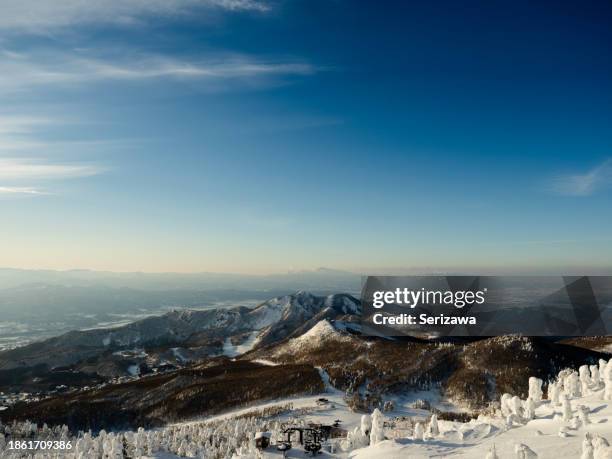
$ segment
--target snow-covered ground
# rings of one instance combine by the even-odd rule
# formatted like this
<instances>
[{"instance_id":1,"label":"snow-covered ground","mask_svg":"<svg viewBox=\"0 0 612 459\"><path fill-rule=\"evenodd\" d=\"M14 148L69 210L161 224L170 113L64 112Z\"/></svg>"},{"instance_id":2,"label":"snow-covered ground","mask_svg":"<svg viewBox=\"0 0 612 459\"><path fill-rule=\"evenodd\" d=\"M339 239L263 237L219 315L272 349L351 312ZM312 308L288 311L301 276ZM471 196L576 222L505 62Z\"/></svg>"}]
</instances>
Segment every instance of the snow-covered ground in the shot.
<instances>
[{"instance_id":1,"label":"snow-covered ground","mask_svg":"<svg viewBox=\"0 0 612 459\"><path fill-rule=\"evenodd\" d=\"M574 406L583 405L589 408L590 424L573 428L561 418L561 407L552 407L550 401L544 401L536 410L536 418L523 425L507 428L505 419L498 417L485 417L466 423L439 421L440 434L437 438L418 440L407 438L382 441L374 445L355 449L351 451L323 452L318 458L359 459L448 458L485 459L494 447L499 459L519 457L515 451L516 445L525 444L542 459L581 459L583 439L586 433L598 434L612 444L612 403L601 401L602 390L571 401ZM331 401L328 407L317 407L315 397L292 399L294 409L312 408L304 416L309 422L331 424L337 419L341 419L343 427L351 430L360 425L362 415L350 412L343 401L335 393L325 395ZM210 418L210 421L226 420L246 414L248 409ZM285 455L289 458L302 458L307 457L301 448L295 447ZM271 447L260 457L270 459L283 457L282 453ZM399 412L385 413L386 417L411 415L400 408ZM181 457L162 453L151 457L165 459ZM280 421L287 421L292 416L288 414L280 417ZM567 428L566 436L559 436L559 430ZM241 457L255 459L256 456L245 455ZM273 405L268 403L257 408ZM612 451L610 456L600 456L606 458L612 457ZM596 455L589 459L599 459Z\"/></svg>"},{"instance_id":2,"label":"snow-covered ground","mask_svg":"<svg viewBox=\"0 0 612 459\"><path fill-rule=\"evenodd\" d=\"M500 459L509 458L516 458L515 448L517 444L525 444L541 458L561 459L570 458L581 459L583 439L586 433L599 434L612 444L612 404L601 400L602 390L600 392L571 401L575 405L581 404L589 408L591 423L572 430L569 423L560 419L561 407L552 407L550 402L546 401L536 409L536 418L523 425L507 429L505 420L500 418L482 418L466 424L439 421L441 434L447 438L430 440L387 440L375 445L353 451L349 457L356 459L378 459L448 457L471 459L484 459L493 447ZM565 438L559 435L559 430L564 427L568 428Z\"/></svg>"},{"instance_id":3,"label":"snow-covered ground","mask_svg":"<svg viewBox=\"0 0 612 459\"><path fill-rule=\"evenodd\" d=\"M536 378L529 378L529 397L526 401L505 393L498 408L467 423L438 420L428 412L411 408L409 403L398 403L384 414L377 410L371 415L351 412L344 399L344 394L331 386L327 374L319 369L327 390L323 394L272 401L210 417L179 423L147 431L141 428L136 432L101 433L93 438L89 433L73 439L65 427L37 431L48 438L72 440L74 449L62 458L119 458L126 447L132 458L172 459L186 457L238 459L280 459L284 454L276 448L283 431L288 425L305 427L314 424L333 425L338 419L347 436L325 441L319 457L341 459L457 458L462 459L612 459L612 367L612 363L601 360L598 366L582 366L579 371L563 370L555 381L548 383L547 399L543 400L542 382ZM254 439L256 432L268 431L273 444L264 451L256 451ZM19 452L6 450L5 438L0 434L0 458L22 457ZM285 457L294 458L306 457L301 445L294 441ZM36 433L37 426L26 423L10 427L13 432ZM423 394L416 394L415 398L423 398Z\"/></svg>"},{"instance_id":4,"label":"snow-covered ground","mask_svg":"<svg viewBox=\"0 0 612 459\"><path fill-rule=\"evenodd\" d=\"M516 458L515 448L517 444L524 444L537 453L539 458L564 459L581 459L583 438L586 433L599 434L612 444L612 404L601 400L602 391L598 392L572 401L574 405L581 404L589 408L591 424L572 429L560 417L561 407L551 407L550 402L546 401L536 409L536 418L521 426L506 428L506 419L482 417L469 423L439 421L440 438L425 440L414 440L410 438L383 441L375 445L356 449L350 452L324 453L321 457L364 459L437 458L453 457L469 459L484 459L494 446L499 459ZM349 431L360 425L361 415L350 411L342 399L333 394L326 396L331 402L328 408L316 408L316 398L293 399L294 408L313 408L305 417L309 422L327 424L332 424L337 419L343 420L342 426ZM413 410L401 408L391 413L386 413L386 417L405 416L423 416L422 410ZM287 457L304 457L304 451L298 447L288 452ZM273 450L264 452L263 458L273 458L282 457L282 453ZM563 426L569 429L565 437L559 436L559 431ZM287 420L292 416L284 414L279 420ZM249 411L243 410L233 415L242 415ZM227 419L228 414L221 417Z\"/></svg>"},{"instance_id":5,"label":"snow-covered ground","mask_svg":"<svg viewBox=\"0 0 612 459\"><path fill-rule=\"evenodd\" d=\"M530 401L520 401L519 416L509 416L499 410L493 415L480 417L467 423L444 421L437 421L439 433L415 435L414 422L421 422L426 433L429 415L426 411L411 409L409 401L419 399L428 399L433 402L440 402L430 393L415 393L413 397L395 398L396 406L391 412L384 413L385 425L383 429L386 439L369 446L361 446L356 439L352 445L336 440L334 453L325 448L319 457L347 459L441 458L452 457L469 459L540 458L563 459L612 459L612 449L595 450L595 455L583 454L585 438L603 438L595 441L612 443L612 401L605 400L603 382L581 391L586 395L577 396L569 395L569 405L563 406L563 394L557 403L550 400L536 400L533 420L527 412ZM341 426L350 432L357 432L362 424L362 415L350 411L345 402L342 393L330 386L325 372L320 370L326 385L325 397L330 402L323 406L317 406L317 399L321 396L296 398L271 402L246 409L208 418L206 422L228 421L242 417L254 410L278 406L291 401L292 411L276 416L277 420L285 423L296 420L296 415L306 423L331 425L337 420L342 420ZM252 458L280 458L284 455L272 445L260 457L247 452L237 457ZM291 458L304 457L304 451L296 444L285 456ZM407 418L411 419L412 425L408 434L398 426ZM516 447L533 452L538 456L520 455ZM571 382L563 382L563 375L561 381L562 392L571 386ZM580 412L588 413L586 423ZM173 456L154 456L163 459ZM587 440L589 444L596 440ZM491 455L494 449L496 456Z\"/></svg>"}]
</instances>

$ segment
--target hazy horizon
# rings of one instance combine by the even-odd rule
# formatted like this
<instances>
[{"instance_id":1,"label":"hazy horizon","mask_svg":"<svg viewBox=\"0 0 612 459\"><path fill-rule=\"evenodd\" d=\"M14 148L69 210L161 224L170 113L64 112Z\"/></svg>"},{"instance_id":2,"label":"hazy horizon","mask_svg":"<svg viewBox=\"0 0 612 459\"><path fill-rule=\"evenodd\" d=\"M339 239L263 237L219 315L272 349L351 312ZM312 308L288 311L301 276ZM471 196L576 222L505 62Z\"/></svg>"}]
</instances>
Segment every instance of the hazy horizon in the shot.
<instances>
[{"instance_id":1,"label":"hazy horizon","mask_svg":"<svg viewBox=\"0 0 612 459\"><path fill-rule=\"evenodd\" d=\"M409 267L380 267L343 269L323 266L310 269L288 269L284 271L256 272L193 271L148 271L144 270L132 271L117 271L101 269L81 268L56 269L50 268L24 268L4 266L0 266L0 273L8 271L30 273L34 272L63 274L80 273L120 275L187 276L228 276L237 278L241 276L254 278L263 277L308 274L365 276L370 275L412 275L446 273L461 273L477 275L548 275L601 275L612 275L612 264L609 265L595 266L570 265L564 266L519 266L506 265L502 266L431 266Z\"/></svg>"}]
</instances>

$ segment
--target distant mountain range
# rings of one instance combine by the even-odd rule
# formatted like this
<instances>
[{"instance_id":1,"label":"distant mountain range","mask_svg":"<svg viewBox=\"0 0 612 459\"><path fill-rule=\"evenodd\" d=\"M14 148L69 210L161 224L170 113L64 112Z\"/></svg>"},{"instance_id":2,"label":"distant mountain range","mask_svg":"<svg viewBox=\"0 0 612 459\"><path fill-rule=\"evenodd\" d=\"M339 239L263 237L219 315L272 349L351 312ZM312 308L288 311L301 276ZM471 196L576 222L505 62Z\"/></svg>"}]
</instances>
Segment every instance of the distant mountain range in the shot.
<instances>
[{"instance_id":1,"label":"distant mountain range","mask_svg":"<svg viewBox=\"0 0 612 459\"><path fill-rule=\"evenodd\" d=\"M230 289L235 290L277 290L282 289L292 291L300 290L319 291L336 291L357 292L360 288L360 274L345 271L323 268L275 274L259 275L221 273L157 273L127 272L123 273L87 270L69 270L65 271L45 270L26 270L7 268L0 268L0 290L32 284L39 284L87 287L102 286L113 288L128 288L138 290L192 290L201 291Z\"/></svg>"}]
</instances>

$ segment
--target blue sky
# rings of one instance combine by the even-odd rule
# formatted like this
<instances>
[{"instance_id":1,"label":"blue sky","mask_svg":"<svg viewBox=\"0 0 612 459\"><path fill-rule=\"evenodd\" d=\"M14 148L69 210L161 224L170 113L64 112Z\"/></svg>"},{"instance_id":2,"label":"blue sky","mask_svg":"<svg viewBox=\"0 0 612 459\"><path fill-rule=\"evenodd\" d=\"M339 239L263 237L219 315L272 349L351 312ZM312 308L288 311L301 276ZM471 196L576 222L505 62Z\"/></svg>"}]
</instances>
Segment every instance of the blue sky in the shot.
<instances>
[{"instance_id":1,"label":"blue sky","mask_svg":"<svg viewBox=\"0 0 612 459\"><path fill-rule=\"evenodd\" d=\"M0 266L31 268L86 268L125 271L214 271L262 273L325 267L371 272L417 268L487 268L595 270L612 266L612 30L612 8L608 2L541 2L369 2L337 0L189 0L59 1L3 0L0 28Z\"/></svg>"}]
</instances>

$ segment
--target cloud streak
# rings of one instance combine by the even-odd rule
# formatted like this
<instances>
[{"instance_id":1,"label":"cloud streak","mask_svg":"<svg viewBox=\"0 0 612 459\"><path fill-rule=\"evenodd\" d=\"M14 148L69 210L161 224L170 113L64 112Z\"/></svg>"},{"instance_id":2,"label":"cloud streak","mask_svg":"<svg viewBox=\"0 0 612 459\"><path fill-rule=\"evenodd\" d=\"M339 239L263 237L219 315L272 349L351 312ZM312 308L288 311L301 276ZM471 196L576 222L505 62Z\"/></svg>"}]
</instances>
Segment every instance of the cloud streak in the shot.
<instances>
[{"instance_id":1,"label":"cloud streak","mask_svg":"<svg viewBox=\"0 0 612 459\"><path fill-rule=\"evenodd\" d=\"M25 134L30 133L39 126L53 123L53 121L49 119L39 117L21 116L6 116L0 115L0 136L4 134Z\"/></svg>"},{"instance_id":2,"label":"cloud streak","mask_svg":"<svg viewBox=\"0 0 612 459\"><path fill-rule=\"evenodd\" d=\"M58 147L52 142L48 142L40 138L40 128L44 126L66 124L62 120L36 116L0 114L0 181L0 195L3 199L12 198L40 196L51 194L47 189L50 183L98 175L106 171L104 167L94 164L88 164L77 161L63 161L51 160L49 152ZM60 143L65 157L65 151L72 143Z\"/></svg>"},{"instance_id":3,"label":"cloud streak","mask_svg":"<svg viewBox=\"0 0 612 459\"><path fill-rule=\"evenodd\" d=\"M27 196L33 197L51 194L40 184L52 181L59 181L97 175L104 172L103 168L94 165L52 163L47 160L34 159L0 158L0 198L15 198ZM33 181L38 185L32 185Z\"/></svg>"},{"instance_id":4,"label":"cloud streak","mask_svg":"<svg viewBox=\"0 0 612 459\"><path fill-rule=\"evenodd\" d=\"M264 12L270 9L270 3L260 0L93 0L3 0L0 18L0 30L31 33L39 33L65 27L94 24L130 25L143 22L150 18L162 17L173 18L220 10L225 11L241 11Z\"/></svg>"},{"instance_id":5,"label":"cloud streak","mask_svg":"<svg viewBox=\"0 0 612 459\"><path fill-rule=\"evenodd\" d=\"M306 62L293 61L264 60L236 54L189 60L161 55L134 55L118 57L94 57L77 53L69 54L58 52L25 54L3 51L0 56L0 92L8 93L23 91L39 87L69 87L82 84L109 81L135 81L169 79L173 80L236 81L248 80L252 82L262 81L267 78L293 76L304 76L314 74L320 69Z\"/></svg>"},{"instance_id":6,"label":"cloud streak","mask_svg":"<svg viewBox=\"0 0 612 459\"><path fill-rule=\"evenodd\" d=\"M589 196L606 187L612 184L612 160L609 159L585 173L579 174L560 175L554 178L549 189L556 194L568 196Z\"/></svg>"},{"instance_id":7,"label":"cloud streak","mask_svg":"<svg viewBox=\"0 0 612 459\"><path fill-rule=\"evenodd\" d=\"M26 187L14 187L0 186L0 197L3 196L15 197L20 196L36 196L49 194L43 191L34 188Z\"/></svg>"},{"instance_id":8,"label":"cloud streak","mask_svg":"<svg viewBox=\"0 0 612 459\"><path fill-rule=\"evenodd\" d=\"M0 158L0 180L9 180L11 181L29 179L46 180L68 179L96 175L102 172L101 168L95 166L85 165L55 164L32 159L27 160L11 158Z\"/></svg>"},{"instance_id":9,"label":"cloud streak","mask_svg":"<svg viewBox=\"0 0 612 459\"><path fill-rule=\"evenodd\" d=\"M0 195L1 199L41 196L50 194L42 185L46 183L93 176L104 172L103 168L95 165L75 163L60 163L38 158L8 157L0 157ZM51 123L51 121L43 118L20 116L11 116L1 115L0 120L0 151L21 150L26 150L30 153L35 152L41 152L47 144L34 138L37 126Z\"/></svg>"}]
</instances>

